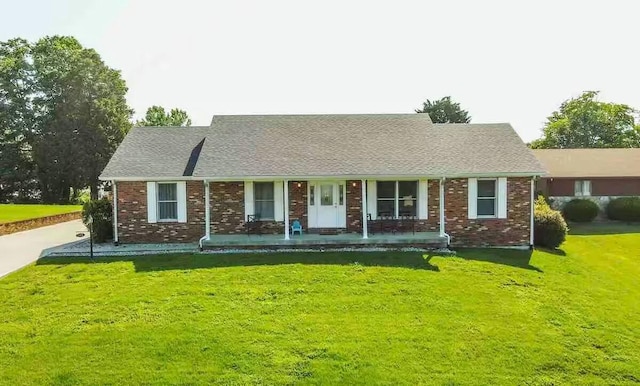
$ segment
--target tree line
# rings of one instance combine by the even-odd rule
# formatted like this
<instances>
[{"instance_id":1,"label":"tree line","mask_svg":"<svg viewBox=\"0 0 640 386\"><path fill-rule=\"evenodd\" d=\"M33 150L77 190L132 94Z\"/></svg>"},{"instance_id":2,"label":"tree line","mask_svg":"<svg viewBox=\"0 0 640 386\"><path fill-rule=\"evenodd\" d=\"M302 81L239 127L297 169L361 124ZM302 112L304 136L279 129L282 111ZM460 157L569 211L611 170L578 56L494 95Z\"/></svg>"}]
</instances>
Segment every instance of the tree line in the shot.
<instances>
[{"instance_id":1,"label":"tree line","mask_svg":"<svg viewBox=\"0 0 640 386\"><path fill-rule=\"evenodd\" d=\"M166 111L162 106L153 106L148 109L144 118L132 123L133 111L126 102L127 86L119 71L108 67L95 50L83 47L75 38L66 36L50 36L32 43L20 38L0 42L0 202L23 202L66 203L76 200L80 192L89 188L92 198L96 197L100 184L98 177L115 150L132 126L190 126L191 120L185 111L176 108ZM640 147L640 128L636 123L636 110L627 105L598 101L598 92L586 91L578 97L567 100L549 116L542 130L542 137L529 144L532 148ZM434 123L470 123L471 115L456 102L448 96L435 100L427 100L414 112L428 114Z\"/></svg>"}]
</instances>

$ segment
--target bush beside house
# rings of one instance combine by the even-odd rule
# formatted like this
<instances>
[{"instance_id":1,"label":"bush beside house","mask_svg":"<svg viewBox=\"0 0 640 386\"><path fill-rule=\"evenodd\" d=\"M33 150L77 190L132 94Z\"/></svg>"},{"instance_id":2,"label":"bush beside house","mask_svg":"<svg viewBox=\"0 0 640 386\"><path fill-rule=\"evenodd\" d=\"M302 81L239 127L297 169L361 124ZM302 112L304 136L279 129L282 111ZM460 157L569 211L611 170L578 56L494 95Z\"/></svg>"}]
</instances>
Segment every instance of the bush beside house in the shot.
<instances>
[{"instance_id":1,"label":"bush beside house","mask_svg":"<svg viewBox=\"0 0 640 386\"><path fill-rule=\"evenodd\" d=\"M640 197L621 197L613 200L609 203L606 210L608 218L612 220L626 221L631 222L636 222L640 221Z\"/></svg>"},{"instance_id":2,"label":"bush beside house","mask_svg":"<svg viewBox=\"0 0 640 386\"><path fill-rule=\"evenodd\" d=\"M113 238L113 211L111 202L108 199L105 198L101 199L88 201L83 205L82 218L84 224L88 226L89 215L91 215L93 222L93 240L98 243L105 242Z\"/></svg>"},{"instance_id":3,"label":"bush beside house","mask_svg":"<svg viewBox=\"0 0 640 386\"><path fill-rule=\"evenodd\" d=\"M588 199L573 199L566 204L563 209L563 214L566 220L573 222L590 222L594 220L597 216L599 212L599 208L596 203Z\"/></svg>"},{"instance_id":4,"label":"bush beside house","mask_svg":"<svg viewBox=\"0 0 640 386\"><path fill-rule=\"evenodd\" d=\"M568 229L565 219L559 211L554 210L550 207L542 196L539 196L535 203L534 216L534 245L554 249L558 247L565 241Z\"/></svg>"}]
</instances>

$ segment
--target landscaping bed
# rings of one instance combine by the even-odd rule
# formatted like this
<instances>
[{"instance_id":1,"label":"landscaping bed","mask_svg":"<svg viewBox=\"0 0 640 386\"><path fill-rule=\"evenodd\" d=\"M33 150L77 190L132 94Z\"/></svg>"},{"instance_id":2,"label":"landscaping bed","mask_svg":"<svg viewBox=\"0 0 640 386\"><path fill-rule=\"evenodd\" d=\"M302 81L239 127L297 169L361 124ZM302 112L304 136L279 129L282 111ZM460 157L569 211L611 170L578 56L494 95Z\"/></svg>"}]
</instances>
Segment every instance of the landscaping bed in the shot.
<instances>
[{"instance_id":1,"label":"landscaping bed","mask_svg":"<svg viewBox=\"0 0 640 386\"><path fill-rule=\"evenodd\" d=\"M640 382L640 285L640 227L628 227L616 234L570 235L561 250L549 252L512 250L458 249L456 257L429 256L419 252L230 254L226 255L197 254L100 258L93 262L84 258L48 258L0 280L0 359L3 382L10 384L243 384L250 383L277 384L307 383L322 384L619 384Z\"/></svg>"}]
</instances>

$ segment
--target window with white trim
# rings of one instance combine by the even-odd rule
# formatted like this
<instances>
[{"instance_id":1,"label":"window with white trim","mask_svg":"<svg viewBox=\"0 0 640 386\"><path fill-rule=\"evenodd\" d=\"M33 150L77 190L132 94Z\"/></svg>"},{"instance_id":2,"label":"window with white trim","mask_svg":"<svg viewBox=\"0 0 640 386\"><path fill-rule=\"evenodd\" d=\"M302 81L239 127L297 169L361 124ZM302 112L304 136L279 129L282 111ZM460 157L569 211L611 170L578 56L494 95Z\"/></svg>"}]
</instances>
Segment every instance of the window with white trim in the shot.
<instances>
[{"instance_id":1,"label":"window with white trim","mask_svg":"<svg viewBox=\"0 0 640 386\"><path fill-rule=\"evenodd\" d=\"M274 218L275 207L274 186L274 182L254 182L254 210L256 215L262 220L273 220Z\"/></svg>"},{"instance_id":2,"label":"window with white trim","mask_svg":"<svg viewBox=\"0 0 640 386\"><path fill-rule=\"evenodd\" d=\"M157 217L158 221L178 221L178 208L177 187L177 183L157 183Z\"/></svg>"},{"instance_id":3,"label":"window with white trim","mask_svg":"<svg viewBox=\"0 0 640 386\"><path fill-rule=\"evenodd\" d=\"M591 181L587 180L576 180L574 184L574 195L577 196L591 196Z\"/></svg>"},{"instance_id":4,"label":"window with white trim","mask_svg":"<svg viewBox=\"0 0 640 386\"><path fill-rule=\"evenodd\" d=\"M391 217L396 218L400 217L413 216L417 216L417 203L418 181L377 181L377 215L380 217Z\"/></svg>"},{"instance_id":5,"label":"window with white trim","mask_svg":"<svg viewBox=\"0 0 640 386\"><path fill-rule=\"evenodd\" d=\"M477 217L497 217L497 179L478 179L477 184Z\"/></svg>"}]
</instances>

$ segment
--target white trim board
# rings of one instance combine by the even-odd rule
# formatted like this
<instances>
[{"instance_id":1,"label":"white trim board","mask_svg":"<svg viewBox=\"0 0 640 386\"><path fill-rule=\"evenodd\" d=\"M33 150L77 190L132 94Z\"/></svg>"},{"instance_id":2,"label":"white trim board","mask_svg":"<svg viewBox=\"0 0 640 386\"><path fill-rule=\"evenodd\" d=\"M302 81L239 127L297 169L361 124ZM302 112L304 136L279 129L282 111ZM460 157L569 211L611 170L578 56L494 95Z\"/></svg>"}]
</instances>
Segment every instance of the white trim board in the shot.
<instances>
[{"instance_id":1,"label":"white trim board","mask_svg":"<svg viewBox=\"0 0 640 386\"><path fill-rule=\"evenodd\" d=\"M163 181L208 181L212 182L219 181L243 181L247 180L258 181L268 181L285 180L294 181L299 180L303 181L322 180L404 180L436 179L445 178L449 179L458 178L474 178L525 177L538 177L544 174L537 172L523 172L521 173L486 173L474 174L467 173L445 174L433 175L429 174L425 175L338 175L316 176L245 176L212 177L202 176L198 177L190 176L150 177L123 177L101 176L98 178L102 181Z\"/></svg>"}]
</instances>

